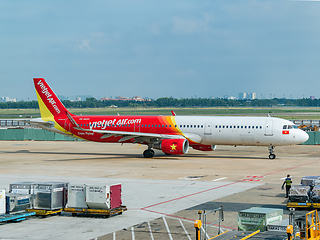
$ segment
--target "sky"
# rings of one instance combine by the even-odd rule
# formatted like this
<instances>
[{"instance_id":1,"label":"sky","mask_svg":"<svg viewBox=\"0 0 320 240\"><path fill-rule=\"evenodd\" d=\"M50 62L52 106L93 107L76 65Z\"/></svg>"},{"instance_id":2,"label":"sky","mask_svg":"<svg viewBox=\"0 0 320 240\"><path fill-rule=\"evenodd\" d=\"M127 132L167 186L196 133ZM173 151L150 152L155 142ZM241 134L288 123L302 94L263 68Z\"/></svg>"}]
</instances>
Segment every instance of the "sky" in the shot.
<instances>
[{"instance_id":1,"label":"sky","mask_svg":"<svg viewBox=\"0 0 320 240\"><path fill-rule=\"evenodd\" d=\"M156 99L162 97L188 98L192 97L203 98L230 96L237 97L239 92L256 92L258 98L282 97L291 98L299 98L313 96L320 97L320 2L315 1L263 0L204 0L200 1L180 0L116 0L67 0L20 0L10 1L0 0L0 96L28 100L36 100L32 77L44 77L56 94L65 96L90 95L96 98L122 96L127 97L138 96Z\"/></svg>"}]
</instances>

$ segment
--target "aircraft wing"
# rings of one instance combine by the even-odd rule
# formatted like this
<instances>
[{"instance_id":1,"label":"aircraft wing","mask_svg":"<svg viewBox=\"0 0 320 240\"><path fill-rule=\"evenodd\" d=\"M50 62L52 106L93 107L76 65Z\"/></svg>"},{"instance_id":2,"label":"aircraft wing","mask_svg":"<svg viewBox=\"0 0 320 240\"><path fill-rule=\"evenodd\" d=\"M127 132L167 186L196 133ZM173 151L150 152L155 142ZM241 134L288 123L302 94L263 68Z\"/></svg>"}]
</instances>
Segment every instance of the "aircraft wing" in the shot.
<instances>
[{"instance_id":1,"label":"aircraft wing","mask_svg":"<svg viewBox=\"0 0 320 240\"><path fill-rule=\"evenodd\" d=\"M133 138L138 139L144 139L144 141L149 142L151 138L166 139L171 139L184 138L183 136L179 135L172 135L164 134L150 133L132 132L122 131L118 131L100 130L88 130L90 131L103 134L103 135L101 138L101 139L110 137L115 136L122 136L122 137L119 141L119 142L123 142Z\"/></svg>"}]
</instances>

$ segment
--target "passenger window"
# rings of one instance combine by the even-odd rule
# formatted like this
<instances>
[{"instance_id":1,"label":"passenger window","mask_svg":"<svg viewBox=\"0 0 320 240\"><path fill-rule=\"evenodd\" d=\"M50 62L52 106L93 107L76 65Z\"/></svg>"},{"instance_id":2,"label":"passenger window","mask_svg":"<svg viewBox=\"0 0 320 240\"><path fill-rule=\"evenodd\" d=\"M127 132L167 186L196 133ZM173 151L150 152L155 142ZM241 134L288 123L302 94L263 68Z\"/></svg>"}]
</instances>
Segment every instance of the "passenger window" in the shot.
<instances>
[{"instance_id":1,"label":"passenger window","mask_svg":"<svg viewBox=\"0 0 320 240\"><path fill-rule=\"evenodd\" d=\"M171 125L168 126L171 128Z\"/></svg>"},{"instance_id":2,"label":"passenger window","mask_svg":"<svg viewBox=\"0 0 320 240\"><path fill-rule=\"evenodd\" d=\"M150 125L147 126L150 128ZM129 124L129 126L130 126L130 125Z\"/></svg>"},{"instance_id":3,"label":"passenger window","mask_svg":"<svg viewBox=\"0 0 320 240\"><path fill-rule=\"evenodd\" d=\"M177 126L178 125L175 125L175 129Z\"/></svg>"},{"instance_id":4,"label":"passenger window","mask_svg":"<svg viewBox=\"0 0 320 240\"><path fill-rule=\"evenodd\" d=\"M248 126L243 127L246 129L247 127Z\"/></svg>"},{"instance_id":5,"label":"passenger window","mask_svg":"<svg viewBox=\"0 0 320 240\"><path fill-rule=\"evenodd\" d=\"M250 129L250 126L247 127Z\"/></svg>"},{"instance_id":6,"label":"passenger window","mask_svg":"<svg viewBox=\"0 0 320 240\"><path fill-rule=\"evenodd\" d=\"M221 128L221 125L219 125L219 128Z\"/></svg>"},{"instance_id":7,"label":"passenger window","mask_svg":"<svg viewBox=\"0 0 320 240\"><path fill-rule=\"evenodd\" d=\"M243 128L243 126L240 127Z\"/></svg>"},{"instance_id":8,"label":"passenger window","mask_svg":"<svg viewBox=\"0 0 320 240\"><path fill-rule=\"evenodd\" d=\"M284 124L283 129L287 129L287 125L285 125Z\"/></svg>"},{"instance_id":9,"label":"passenger window","mask_svg":"<svg viewBox=\"0 0 320 240\"><path fill-rule=\"evenodd\" d=\"M237 126L238 129L240 126Z\"/></svg>"},{"instance_id":10,"label":"passenger window","mask_svg":"<svg viewBox=\"0 0 320 240\"><path fill-rule=\"evenodd\" d=\"M167 125L164 126L167 127Z\"/></svg>"},{"instance_id":11,"label":"passenger window","mask_svg":"<svg viewBox=\"0 0 320 240\"><path fill-rule=\"evenodd\" d=\"M164 125L161 126L164 127ZM180 127L182 127L181 124Z\"/></svg>"},{"instance_id":12,"label":"passenger window","mask_svg":"<svg viewBox=\"0 0 320 240\"><path fill-rule=\"evenodd\" d=\"M224 124L222 127L223 128L225 128Z\"/></svg>"},{"instance_id":13,"label":"passenger window","mask_svg":"<svg viewBox=\"0 0 320 240\"><path fill-rule=\"evenodd\" d=\"M256 126L256 129L258 129L258 126Z\"/></svg>"},{"instance_id":14,"label":"passenger window","mask_svg":"<svg viewBox=\"0 0 320 240\"><path fill-rule=\"evenodd\" d=\"M190 128L192 128L192 125L190 125Z\"/></svg>"},{"instance_id":15,"label":"passenger window","mask_svg":"<svg viewBox=\"0 0 320 240\"><path fill-rule=\"evenodd\" d=\"M187 125L187 128L189 128L189 125Z\"/></svg>"},{"instance_id":16,"label":"passenger window","mask_svg":"<svg viewBox=\"0 0 320 240\"><path fill-rule=\"evenodd\" d=\"M186 126L187 125L183 125L184 129Z\"/></svg>"},{"instance_id":17,"label":"passenger window","mask_svg":"<svg viewBox=\"0 0 320 240\"><path fill-rule=\"evenodd\" d=\"M201 125L201 128L203 128L203 125Z\"/></svg>"},{"instance_id":18,"label":"passenger window","mask_svg":"<svg viewBox=\"0 0 320 240\"><path fill-rule=\"evenodd\" d=\"M215 128L219 127L217 126L216 124Z\"/></svg>"},{"instance_id":19,"label":"passenger window","mask_svg":"<svg viewBox=\"0 0 320 240\"><path fill-rule=\"evenodd\" d=\"M225 127L228 128L228 126Z\"/></svg>"},{"instance_id":20,"label":"passenger window","mask_svg":"<svg viewBox=\"0 0 320 240\"><path fill-rule=\"evenodd\" d=\"M262 126L260 126L260 129L262 129Z\"/></svg>"},{"instance_id":21,"label":"passenger window","mask_svg":"<svg viewBox=\"0 0 320 240\"><path fill-rule=\"evenodd\" d=\"M236 128L236 126L233 127Z\"/></svg>"},{"instance_id":22,"label":"passenger window","mask_svg":"<svg viewBox=\"0 0 320 240\"><path fill-rule=\"evenodd\" d=\"M182 125L180 125L180 128L182 128Z\"/></svg>"}]
</instances>

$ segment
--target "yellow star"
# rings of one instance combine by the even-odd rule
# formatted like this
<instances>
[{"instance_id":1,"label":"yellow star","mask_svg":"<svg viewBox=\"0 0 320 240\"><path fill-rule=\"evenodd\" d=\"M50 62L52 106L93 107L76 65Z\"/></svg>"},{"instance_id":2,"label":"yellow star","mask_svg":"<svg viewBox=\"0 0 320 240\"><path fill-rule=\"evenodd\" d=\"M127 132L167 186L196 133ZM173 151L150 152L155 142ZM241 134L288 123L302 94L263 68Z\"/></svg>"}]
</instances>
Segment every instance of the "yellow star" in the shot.
<instances>
[{"instance_id":1,"label":"yellow star","mask_svg":"<svg viewBox=\"0 0 320 240\"><path fill-rule=\"evenodd\" d=\"M174 145L174 144L170 146L171 148L171 150L176 150L177 145Z\"/></svg>"}]
</instances>

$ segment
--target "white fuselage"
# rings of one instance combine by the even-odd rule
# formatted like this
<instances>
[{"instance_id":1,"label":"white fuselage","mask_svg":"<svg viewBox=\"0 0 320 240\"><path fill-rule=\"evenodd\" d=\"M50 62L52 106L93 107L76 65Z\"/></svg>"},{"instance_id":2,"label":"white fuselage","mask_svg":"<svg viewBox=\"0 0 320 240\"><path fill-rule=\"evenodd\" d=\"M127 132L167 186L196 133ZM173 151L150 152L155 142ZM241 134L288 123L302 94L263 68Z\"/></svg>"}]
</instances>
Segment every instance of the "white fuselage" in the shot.
<instances>
[{"instance_id":1,"label":"white fuselage","mask_svg":"<svg viewBox=\"0 0 320 240\"><path fill-rule=\"evenodd\" d=\"M298 128L290 121L278 118L268 117L235 117L225 116L219 117L177 116L175 118L178 128L188 137L192 140L195 139L198 143L197 134L200 138L201 144L210 145L235 145L258 146L273 146L297 144L302 143L308 140L308 134ZM294 126L294 127L287 129L289 126ZM285 130L283 126L287 126Z\"/></svg>"}]
</instances>

